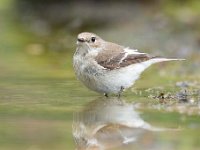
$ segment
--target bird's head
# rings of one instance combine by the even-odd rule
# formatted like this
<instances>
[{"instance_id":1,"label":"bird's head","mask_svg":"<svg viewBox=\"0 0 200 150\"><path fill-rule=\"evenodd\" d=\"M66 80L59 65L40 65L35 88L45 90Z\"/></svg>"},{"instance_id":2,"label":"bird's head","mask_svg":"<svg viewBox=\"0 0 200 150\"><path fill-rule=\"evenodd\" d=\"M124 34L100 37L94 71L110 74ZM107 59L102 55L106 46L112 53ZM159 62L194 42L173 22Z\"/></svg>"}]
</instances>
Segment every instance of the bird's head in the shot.
<instances>
[{"instance_id":1,"label":"bird's head","mask_svg":"<svg viewBox=\"0 0 200 150\"><path fill-rule=\"evenodd\" d=\"M101 48L104 41L104 40L100 38L100 37L93 33L85 32L78 34L77 41L77 45L80 46L87 48L89 51L96 50L100 49Z\"/></svg>"}]
</instances>

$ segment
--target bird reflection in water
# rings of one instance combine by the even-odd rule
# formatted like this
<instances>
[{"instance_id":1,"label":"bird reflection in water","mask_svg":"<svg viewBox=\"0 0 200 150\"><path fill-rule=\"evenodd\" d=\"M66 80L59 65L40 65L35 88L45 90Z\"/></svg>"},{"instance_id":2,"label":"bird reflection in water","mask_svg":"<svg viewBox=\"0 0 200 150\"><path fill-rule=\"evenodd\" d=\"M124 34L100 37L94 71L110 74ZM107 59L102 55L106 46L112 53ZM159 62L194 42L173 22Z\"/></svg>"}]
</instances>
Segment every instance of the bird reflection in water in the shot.
<instances>
[{"instance_id":1,"label":"bird reflection in water","mask_svg":"<svg viewBox=\"0 0 200 150\"><path fill-rule=\"evenodd\" d=\"M153 139L153 131L162 131L166 129L152 127L151 125L143 120L135 109L134 104L128 103L121 99L114 97L112 98L100 98L89 103L88 105L84 107L83 111L74 113L73 124L73 136L77 146L77 150L101 150L120 147L129 145L137 143L137 145L150 146Z\"/></svg>"}]
</instances>

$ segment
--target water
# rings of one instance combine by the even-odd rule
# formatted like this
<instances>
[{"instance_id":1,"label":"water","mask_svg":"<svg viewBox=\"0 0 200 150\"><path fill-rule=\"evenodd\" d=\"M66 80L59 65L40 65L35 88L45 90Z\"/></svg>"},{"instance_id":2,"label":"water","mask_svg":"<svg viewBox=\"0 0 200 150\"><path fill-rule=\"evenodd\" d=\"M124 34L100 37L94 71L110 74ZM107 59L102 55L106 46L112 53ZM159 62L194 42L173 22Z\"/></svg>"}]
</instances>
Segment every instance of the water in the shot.
<instances>
[{"instance_id":1,"label":"water","mask_svg":"<svg viewBox=\"0 0 200 150\"><path fill-rule=\"evenodd\" d=\"M161 146L167 149L182 149L186 146L191 149L198 149L199 145L199 132L197 132L200 127L199 112L188 113L190 107L192 112L192 105L185 103L178 103L173 105L160 103L153 99L148 99L145 95L138 96L129 92L119 100L117 97L106 98L90 91L86 89L78 82L74 79L36 78L19 79L15 78L13 79L10 78L1 80L1 84L0 97L1 101L0 110L0 118L1 122L0 127L0 135L1 149L75 149L75 147L84 148L88 147L92 148L99 147L126 149L147 149L150 147L153 149L160 149ZM87 138L92 142L88 145ZM179 112L176 107L184 112Z\"/></svg>"},{"instance_id":2,"label":"water","mask_svg":"<svg viewBox=\"0 0 200 150\"><path fill-rule=\"evenodd\" d=\"M107 98L99 94L86 89L75 77L72 66L72 58L75 47L76 35L64 29L46 29L44 34L32 29L35 21L37 26L38 20L32 20L33 26L29 27L18 20L13 13L9 3L1 1L0 6L1 19L0 26L0 93L0 150L53 150L57 149L62 150L83 149L111 149L115 150L146 149L186 150L191 149L195 150L200 148L200 116L200 107L199 60L199 53L195 51L190 53L182 53L181 57L186 56L190 59L186 62L172 62L153 66L145 72L135 86L124 93L119 100L115 95ZM165 41L169 44L173 41L165 39L170 35L168 33L166 38L161 30L154 35L155 30L148 29L149 24L143 23L136 25L132 19L129 24L117 25L112 28L106 28L93 30L111 40L129 44L135 43L138 48L155 50L163 46L162 42ZM159 37L161 42L158 46L153 38ZM165 54L179 56L180 52L168 53ZM184 34L191 35L193 31L176 35L180 37ZM175 49L185 45L170 45ZM192 39L186 48L191 46L197 48L195 44L190 46ZM146 31L152 36L143 36ZM133 19L139 22L141 17L137 17ZM123 38L116 36L120 34ZM182 40L178 38L178 43ZM146 40L148 44L142 41ZM164 52L158 51L159 54ZM28 16L25 15L20 18Z\"/></svg>"}]
</instances>

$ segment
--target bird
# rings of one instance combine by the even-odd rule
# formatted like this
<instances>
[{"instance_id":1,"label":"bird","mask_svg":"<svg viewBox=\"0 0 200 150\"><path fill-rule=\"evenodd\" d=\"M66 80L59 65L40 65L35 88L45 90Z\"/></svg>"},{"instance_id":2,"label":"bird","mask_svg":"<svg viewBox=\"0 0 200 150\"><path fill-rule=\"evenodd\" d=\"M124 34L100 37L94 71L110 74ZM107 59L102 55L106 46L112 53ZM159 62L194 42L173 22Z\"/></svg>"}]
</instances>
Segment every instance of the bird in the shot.
<instances>
[{"instance_id":1,"label":"bird","mask_svg":"<svg viewBox=\"0 0 200 150\"><path fill-rule=\"evenodd\" d=\"M77 79L79 80L89 89L99 93L104 94L107 98L109 94L114 94L120 97L121 93L125 90L133 86L135 82L140 76L143 71L147 68L153 64L166 61L183 60L185 59L179 59L167 58L156 56L152 56L146 53L139 52L137 49L133 49L111 42L105 41L99 36L93 33L87 32L83 32L77 35L77 39L77 43L76 41L77 46L76 50L73 56L73 66Z\"/></svg>"}]
</instances>

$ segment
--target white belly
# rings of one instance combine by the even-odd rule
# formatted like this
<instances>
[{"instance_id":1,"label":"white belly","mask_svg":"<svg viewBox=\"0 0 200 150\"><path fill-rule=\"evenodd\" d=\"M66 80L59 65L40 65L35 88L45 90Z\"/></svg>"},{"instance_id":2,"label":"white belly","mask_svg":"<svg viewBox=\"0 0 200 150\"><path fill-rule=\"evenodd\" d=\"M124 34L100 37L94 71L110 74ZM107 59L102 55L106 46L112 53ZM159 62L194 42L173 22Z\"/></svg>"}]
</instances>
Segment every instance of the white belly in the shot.
<instances>
[{"instance_id":1,"label":"white belly","mask_svg":"<svg viewBox=\"0 0 200 150\"><path fill-rule=\"evenodd\" d=\"M101 93L119 93L122 87L125 89L131 87L138 78L140 74L144 69L145 68L137 65L130 65L130 66L119 69L113 70L103 70L97 66L93 66L95 65L85 61L84 60L84 65L82 62L78 57L78 59L74 58L74 67L77 77L85 86L94 91ZM143 68L141 69L137 70L139 69L137 68ZM137 71L134 70L136 69Z\"/></svg>"}]
</instances>

